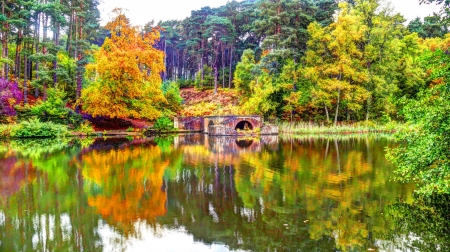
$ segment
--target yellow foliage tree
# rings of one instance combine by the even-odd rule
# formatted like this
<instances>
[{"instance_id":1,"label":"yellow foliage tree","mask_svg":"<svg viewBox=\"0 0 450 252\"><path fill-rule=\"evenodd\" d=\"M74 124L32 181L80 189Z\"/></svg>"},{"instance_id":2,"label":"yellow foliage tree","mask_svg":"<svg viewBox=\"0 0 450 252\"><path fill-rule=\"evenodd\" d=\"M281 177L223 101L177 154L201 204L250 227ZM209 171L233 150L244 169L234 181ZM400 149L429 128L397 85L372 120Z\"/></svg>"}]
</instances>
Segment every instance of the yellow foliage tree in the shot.
<instances>
[{"instance_id":1,"label":"yellow foliage tree","mask_svg":"<svg viewBox=\"0 0 450 252\"><path fill-rule=\"evenodd\" d=\"M311 38L308 43L309 48L306 54L307 74L311 80L317 84L313 94L318 105L324 106L328 116L328 108L334 105L335 109L335 114L334 123L337 123L340 108L344 102L350 111L357 111L361 109L363 102L367 100L369 93L363 86L369 81L368 71L364 67L363 54L357 45L363 41L365 32L367 27L362 24L361 17L357 16L347 3L339 3L340 11L336 21L327 27L322 27L317 23L313 23L307 28Z\"/></svg>"},{"instance_id":2,"label":"yellow foliage tree","mask_svg":"<svg viewBox=\"0 0 450 252\"><path fill-rule=\"evenodd\" d=\"M143 147L138 145L133 149L128 148L123 150L95 151L88 153L83 156L83 174L88 185L91 185L89 192L89 197L88 202L90 206L95 207L106 221L122 230L126 236L133 236L139 231L135 229L134 224L138 221L145 221L148 223L153 223L156 217L166 215L166 203L167 193L162 189L164 186L163 177L165 169L169 166L169 160L161 158L161 149L157 146Z\"/></svg>"},{"instance_id":3,"label":"yellow foliage tree","mask_svg":"<svg viewBox=\"0 0 450 252\"><path fill-rule=\"evenodd\" d=\"M155 119L161 116L161 104L167 103L161 89L162 80L160 74L164 69L164 53L153 46L160 37L159 29L154 29L146 33L141 33L137 27L131 26L129 21L119 8L112 11L117 15L105 26L111 32L111 37L106 39L103 45L94 55L95 63L90 64L86 67L89 84L83 92L83 109L94 116L126 117Z\"/></svg>"}]
</instances>

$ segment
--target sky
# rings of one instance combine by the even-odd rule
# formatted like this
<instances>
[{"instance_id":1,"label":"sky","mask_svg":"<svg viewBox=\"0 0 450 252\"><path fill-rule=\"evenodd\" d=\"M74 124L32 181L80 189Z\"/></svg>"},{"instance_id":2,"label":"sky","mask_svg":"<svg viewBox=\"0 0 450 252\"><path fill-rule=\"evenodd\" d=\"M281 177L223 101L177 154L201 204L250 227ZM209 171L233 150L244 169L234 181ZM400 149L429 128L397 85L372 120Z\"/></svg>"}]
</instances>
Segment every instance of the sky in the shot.
<instances>
[{"instance_id":1,"label":"sky","mask_svg":"<svg viewBox=\"0 0 450 252\"><path fill-rule=\"evenodd\" d=\"M209 6L213 8L227 4L227 0L101 0L102 2L99 7L102 19L102 25L106 24L110 19L109 14L116 6L127 10L125 13L133 25L137 25L142 26L152 20L156 23L160 20L168 20L172 19L181 20L189 16L192 10L198 10L202 7ZM439 10L439 7L435 5L420 5L418 0L392 0L390 1L395 10L395 11L401 13L406 19L411 20L418 16L423 17Z\"/></svg>"}]
</instances>

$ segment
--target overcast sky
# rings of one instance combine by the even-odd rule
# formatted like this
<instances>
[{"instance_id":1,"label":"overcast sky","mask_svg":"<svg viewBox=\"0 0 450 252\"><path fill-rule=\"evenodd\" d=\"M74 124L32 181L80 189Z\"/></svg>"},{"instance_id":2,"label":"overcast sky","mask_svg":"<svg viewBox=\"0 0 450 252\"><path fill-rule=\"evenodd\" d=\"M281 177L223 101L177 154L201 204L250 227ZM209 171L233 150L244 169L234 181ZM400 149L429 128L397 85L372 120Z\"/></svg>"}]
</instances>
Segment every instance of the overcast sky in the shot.
<instances>
[{"instance_id":1,"label":"overcast sky","mask_svg":"<svg viewBox=\"0 0 450 252\"><path fill-rule=\"evenodd\" d=\"M101 13L103 26L109 19L109 14L116 6L128 10L125 14L130 20L132 24L142 26L153 19L156 23L160 20L167 20L174 19L181 20L189 16L192 10L197 10L204 6L217 7L226 4L227 0L101 0L102 2L99 7ZM418 16L423 17L438 11L439 8L435 5L419 5L419 0L391 0L391 2L396 11L401 13L406 18L409 20L413 19Z\"/></svg>"}]
</instances>

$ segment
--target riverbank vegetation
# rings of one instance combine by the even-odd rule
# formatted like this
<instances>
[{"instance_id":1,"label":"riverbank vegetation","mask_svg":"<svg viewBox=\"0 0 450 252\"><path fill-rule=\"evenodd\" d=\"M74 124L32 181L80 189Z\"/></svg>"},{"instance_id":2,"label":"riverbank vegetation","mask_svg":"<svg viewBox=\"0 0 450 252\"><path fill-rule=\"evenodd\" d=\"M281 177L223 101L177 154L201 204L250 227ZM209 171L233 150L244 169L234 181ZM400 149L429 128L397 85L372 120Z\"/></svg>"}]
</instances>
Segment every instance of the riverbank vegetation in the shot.
<instances>
[{"instance_id":1,"label":"riverbank vegetation","mask_svg":"<svg viewBox=\"0 0 450 252\"><path fill-rule=\"evenodd\" d=\"M363 121L363 122L334 125L320 124L312 122L299 122L295 123L289 122L282 122L278 124L280 132L287 134L348 134L363 133L361 134L370 133L394 133L400 131L405 131L412 130L412 127L405 124L401 124L396 122L392 122L384 124L378 124L371 121Z\"/></svg>"}]
</instances>

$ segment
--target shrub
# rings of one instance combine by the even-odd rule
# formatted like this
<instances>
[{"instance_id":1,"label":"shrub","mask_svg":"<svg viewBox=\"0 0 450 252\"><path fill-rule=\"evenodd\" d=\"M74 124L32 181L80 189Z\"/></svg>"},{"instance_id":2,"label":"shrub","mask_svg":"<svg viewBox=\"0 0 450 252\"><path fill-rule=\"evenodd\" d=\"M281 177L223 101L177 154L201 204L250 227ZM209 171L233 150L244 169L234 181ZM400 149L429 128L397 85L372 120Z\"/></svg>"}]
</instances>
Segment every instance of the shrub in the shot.
<instances>
[{"instance_id":1,"label":"shrub","mask_svg":"<svg viewBox=\"0 0 450 252\"><path fill-rule=\"evenodd\" d=\"M11 130L13 126L11 125L0 125L0 138L5 138L10 137L11 133Z\"/></svg>"},{"instance_id":2,"label":"shrub","mask_svg":"<svg viewBox=\"0 0 450 252\"><path fill-rule=\"evenodd\" d=\"M197 73L195 83L195 88L199 90L203 90L214 87L213 86L213 83L214 79L212 73L212 68L208 66L205 66L202 70ZM202 74L203 76L203 81L202 78Z\"/></svg>"},{"instance_id":3,"label":"shrub","mask_svg":"<svg viewBox=\"0 0 450 252\"><path fill-rule=\"evenodd\" d=\"M15 82L10 82L4 78L0 78L0 116L3 115L8 116L12 116L16 115L16 110L15 112L14 106L20 104L20 101L21 103L23 99L23 95L22 93L19 89L18 84Z\"/></svg>"},{"instance_id":4,"label":"shrub","mask_svg":"<svg viewBox=\"0 0 450 252\"><path fill-rule=\"evenodd\" d=\"M183 79L178 80L178 84L180 88L191 87L195 86L194 85L194 80L188 80L181 78Z\"/></svg>"},{"instance_id":5,"label":"shrub","mask_svg":"<svg viewBox=\"0 0 450 252\"><path fill-rule=\"evenodd\" d=\"M157 119L154 125L154 129L161 131L169 131L174 129L173 127L173 123L171 119L167 117L161 117Z\"/></svg>"},{"instance_id":6,"label":"shrub","mask_svg":"<svg viewBox=\"0 0 450 252\"><path fill-rule=\"evenodd\" d=\"M13 126L10 133L11 137L21 138L40 137L61 137L69 135L70 133L67 127L68 126L53 123L51 122L42 122L37 119L33 119L28 121L24 121L19 124Z\"/></svg>"},{"instance_id":7,"label":"shrub","mask_svg":"<svg viewBox=\"0 0 450 252\"><path fill-rule=\"evenodd\" d=\"M72 109L65 107L66 102L65 99L65 93L54 89L48 89L47 93L48 97L46 101L40 102L35 106L22 109L19 113L20 115L19 117L23 119L27 119L31 116L34 116L40 119L41 121L52 122L59 124L69 125L73 128L79 127L83 121L83 117L72 110Z\"/></svg>"},{"instance_id":8,"label":"shrub","mask_svg":"<svg viewBox=\"0 0 450 252\"><path fill-rule=\"evenodd\" d=\"M180 91L178 84L175 82L166 82L168 81L162 83L162 90L165 97L167 101L167 105L163 105L165 108L171 112L177 112L181 110L181 106L183 99L181 98Z\"/></svg>"},{"instance_id":9,"label":"shrub","mask_svg":"<svg viewBox=\"0 0 450 252\"><path fill-rule=\"evenodd\" d=\"M94 129L89 121L84 121L86 122L81 123L79 127L78 127L76 131L82 133L86 135L90 135L90 134L94 133L95 130Z\"/></svg>"}]
</instances>

